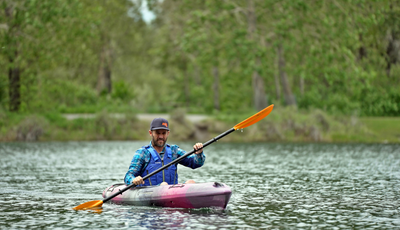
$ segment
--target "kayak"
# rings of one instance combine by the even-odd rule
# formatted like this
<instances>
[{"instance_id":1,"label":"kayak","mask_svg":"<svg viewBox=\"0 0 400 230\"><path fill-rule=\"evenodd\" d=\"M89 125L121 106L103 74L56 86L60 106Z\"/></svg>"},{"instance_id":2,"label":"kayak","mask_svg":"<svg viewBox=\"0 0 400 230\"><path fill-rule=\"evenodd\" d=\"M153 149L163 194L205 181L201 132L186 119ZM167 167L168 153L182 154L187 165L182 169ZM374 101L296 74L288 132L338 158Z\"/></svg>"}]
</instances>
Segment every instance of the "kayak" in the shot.
<instances>
[{"instance_id":1,"label":"kayak","mask_svg":"<svg viewBox=\"0 0 400 230\"><path fill-rule=\"evenodd\" d=\"M209 182L205 183L180 184L159 186L146 186L134 187L111 199L110 202L117 204L141 206L154 206L176 208L212 208L225 209L229 201L232 192L230 187L225 184L216 182ZM125 184L116 184L104 189L102 196L105 198L119 191L126 187Z\"/></svg>"}]
</instances>

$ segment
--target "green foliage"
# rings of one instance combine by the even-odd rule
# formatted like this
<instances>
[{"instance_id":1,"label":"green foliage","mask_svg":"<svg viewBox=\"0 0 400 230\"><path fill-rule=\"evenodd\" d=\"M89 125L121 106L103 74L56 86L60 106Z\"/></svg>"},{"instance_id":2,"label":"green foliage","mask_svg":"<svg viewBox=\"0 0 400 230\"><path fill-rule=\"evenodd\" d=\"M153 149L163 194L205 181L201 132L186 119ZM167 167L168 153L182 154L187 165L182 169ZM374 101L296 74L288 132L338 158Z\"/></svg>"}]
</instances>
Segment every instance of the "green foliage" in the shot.
<instances>
[{"instance_id":1,"label":"green foliage","mask_svg":"<svg viewBox=\"0 0 400 230\"><path fill-rule=\"evenodd\" d=\"M115 99L119 99L123 101L128 101L126 100L132 99L132 94L127 85L122 81L117 81L119 82L115 82L113 86L114 87L113 90L112 97Z\"/></svg>"},{"instance_id":2,"label":"green foliage","mask_svg":"<svg viewBox=\"0 0 400 230\"><path fill-rule=\"evenodd\" d=\"M47 113L43 114L44 117L48 122L53 124L57 126L58 127L65 129L68 127L68 123L67 119L60 114L55 112L51 113Z\"/></svg>"},{"instance_id":3,"label":"green foliage","mask_svg":"<svg viewBox=\"0 0 400 230\"><path fill-rule=\"evenodd\" d=\"M364 92L364 97L360 98L362 105L366 107L363 111L363 115L372 116L383 116L381 115L390 116L398 116L400 113L400 90L390 89L388 90L378 90L380 91L371 90Z\"/></svg>"},{"instance_id":4,"label":"green foliage","mask_svg":"<svg viewBox=\"0 0 400 230\"><path fill-rule=\"evenodd\" d=\"M379 1L346 0L330 1L278 0L220 1L147 1L157 18L147 25L141 18L140 1L43 0L39 1L1 1L0 8L0 108L9 109L11 87L9 80L9 71L14 68L21 69L20 88L21 98L20 113L35 113L43 111L58 113L139 112L170 112L176 108L185 108L188 113L208 113L229 120L237 114L247 114L254 111L254 93L258 86L253 83L253 73L260 73L266 93L258 97L268 98L268 103L284 104L285 96L277 59L277 48L282 47L285 73L288 79L288 86L295 96L299 109L318 109L331 114L358 114L364 116L400 116L400 110L400 72L398 52L394 48L390 51L390 44L400 43L400 6L389 0ZM103 72L109 73L111 91L101 83ZM255 19L249 17L253 2Z\"/></svg>"}]
</instances>

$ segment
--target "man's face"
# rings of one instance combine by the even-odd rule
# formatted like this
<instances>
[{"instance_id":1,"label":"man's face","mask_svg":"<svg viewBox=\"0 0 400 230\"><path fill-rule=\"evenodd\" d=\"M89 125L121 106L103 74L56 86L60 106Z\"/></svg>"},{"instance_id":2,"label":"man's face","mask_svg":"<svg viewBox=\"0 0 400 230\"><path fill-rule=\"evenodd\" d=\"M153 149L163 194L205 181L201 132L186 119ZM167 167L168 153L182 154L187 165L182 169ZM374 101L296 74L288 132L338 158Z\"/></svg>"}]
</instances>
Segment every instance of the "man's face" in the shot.
<instances>
[{"instance_id":1,"label":"man's face","mask_svg":"<svg viewBox=\"0 0 400 230\"><path fill-rule=\"evenodd\" d=\"M160 129L158 130L149 131L150 136L152 136L152 141L153 145L159 147L163 147L167 141L168 135L169 135L169 131L168 130Z\"/></svg>"}]
</instances>

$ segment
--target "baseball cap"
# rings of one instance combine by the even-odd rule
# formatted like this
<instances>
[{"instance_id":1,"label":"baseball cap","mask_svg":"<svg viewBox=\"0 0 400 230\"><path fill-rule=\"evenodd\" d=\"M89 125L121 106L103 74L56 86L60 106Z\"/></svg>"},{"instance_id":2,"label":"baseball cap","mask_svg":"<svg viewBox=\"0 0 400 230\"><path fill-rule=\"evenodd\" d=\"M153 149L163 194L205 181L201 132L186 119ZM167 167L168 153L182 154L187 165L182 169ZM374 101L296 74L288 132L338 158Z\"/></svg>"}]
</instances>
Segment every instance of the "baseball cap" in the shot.
<instances>
[{"instance_id":1,"label":"baseball cap","mask_svg":"<svg viewBox=\"0 0 400 230\"><path fill-rule=\"evenodd\" d=\"M169 131L169 124L167 120L163 118L156 118L151 122L150 129L151 131L154 130L164 129Z\"/></svg>"}]
</instances>

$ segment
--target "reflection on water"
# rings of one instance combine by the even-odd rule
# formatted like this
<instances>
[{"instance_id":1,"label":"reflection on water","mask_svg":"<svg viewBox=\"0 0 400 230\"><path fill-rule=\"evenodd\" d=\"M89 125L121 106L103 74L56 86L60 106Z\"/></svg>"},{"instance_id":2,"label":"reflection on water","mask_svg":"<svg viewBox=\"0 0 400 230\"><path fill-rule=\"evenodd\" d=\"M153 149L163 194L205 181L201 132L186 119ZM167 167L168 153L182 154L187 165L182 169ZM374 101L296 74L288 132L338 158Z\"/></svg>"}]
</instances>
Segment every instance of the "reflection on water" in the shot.
<instances>
[{"instance_id":1,"label":"reflection on water","mask_svg":"<svg viewBox=\"0 0 400 230\"><path fill-rule=\"evenodd\" d=\"M223 228L229 229L246 228L317 228L355 228L359 229L378 228L400 228L400 169L400 145L320 144L237 144L217 143L206 148L207 161L203 167L195 170L179 167L180 181L193 179L199 182L218 181L231 186L233 193L227 210L200 209L196 210L149 207L133 207L104 203L101 212L85 211L73 211L71 208L88 201L102 199L101 193L108 186L122 181L135 150L148 142L72 142L68 143L0 143L0 196L0 221L2 228L92 228L171 229L194 228L198 229ZM182 149L191 149L192 143L179 143Z\"/></svg>"},{"instance_id":2,"label":"reflection on water","mask_svg":"<svg viewBox=\"0 0 400 230\"><path fill-rule=\"evenodd\" d=\"M221 225L228 218L224 217L226 211L209 209L203 209L191 210L187 209L157 208L133 207L120 206L122 207L113 209L114 214L117 218L125 220L125 226L133 228L143 227L148 228L155 228L166 229L175 228L180 229L188 227L205 226L213 226L213 221L218 221ZM210 220L210 218L215 220Z\"/></svg>"}]
</instances>

